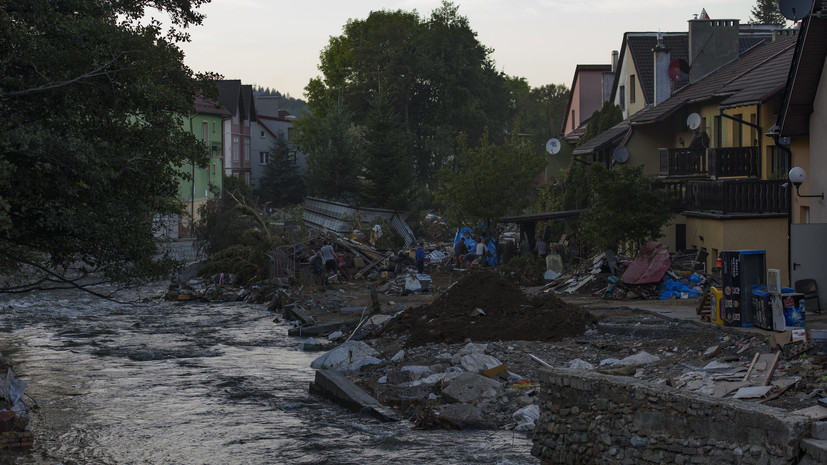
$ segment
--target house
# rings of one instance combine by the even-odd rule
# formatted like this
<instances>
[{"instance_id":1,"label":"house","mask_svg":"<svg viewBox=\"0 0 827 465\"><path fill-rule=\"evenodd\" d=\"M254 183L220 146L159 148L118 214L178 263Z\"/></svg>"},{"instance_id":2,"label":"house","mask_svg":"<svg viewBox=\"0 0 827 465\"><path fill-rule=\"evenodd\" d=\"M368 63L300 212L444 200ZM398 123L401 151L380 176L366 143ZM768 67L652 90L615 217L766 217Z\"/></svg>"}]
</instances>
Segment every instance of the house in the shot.
<instances>
[{"instance_id":1,"label":"house","mask_svg":"<svg viewBox=\"0 0 827 465\"><path fill-rule=\"evenodd\" d=\"M755 40L755 44L744 51L738 20L690 19L686 41L689 70L679 88L669 87L669 95L660 101L657 82L669 82L669 61L658 57L668 49L663 41L657 41L651 50L652 101L619 124L576 149L573 155L610 166L626 163L643 166L644 172L677 195L679 213L664 233L663 241L671 250L700 249L707 251L707 269L711 269L720 251L736 249L767 249L767 266L787 271L787 220L790 190L784 187L782 150L768 134L778 114L795 43L794 33L787 31L776 31L774 40ZM635 111L626 93L627 110ZM616 77L617 89L624 81L623 77ZM637 86L651 79L635 79Z\"/></svg>"},{"instance_id":2,"label":"house","mask_svg":"<svg viewBox=\"0 0 827 465\"><path fill-rule=\"evenodd\" d=\"M827 210L825 206L824 193L827 188L827 158L823 155L827 149L827 133L824 129L827 125L827 75L824 71L827 61L827 5L823 0L814 2L811 13L802 21L792 63L789 69L787 90L778 119L778 131L779 141L789 145L790 161L784 168L798 167L804 170L806 177L800 185L792 188L789 237L790 251L790 283L803 279L815 279L823 294L827 287L827 248L824 241L827 236Z\"/></svg>"},{"instance_id":3,"label":"house","mask_svg":"<svg viewBox=\"0 0 827 465\"><path fill-rule=\"evenodd\" d=\"M220 105L230 113L230 118L224 120L223 130L224 175L229 176L236 176L242 178L246 183L250 184L252 180L251 148L251 127L256 118L255 103L251 85L242 85L240 80L220 80L217 84Z\"/></svg>"},{"instance_id":4,"label":"house","mask_svg":"<svg viewBox=\"0 0 827 465\"><path fill-rule=\"evenodd\" d=\"M294 135L293 123L296 117L279 108L278 104L279 96L256 96L255 100L256 112L256 120L253 124L251 139L253 158L251 165L252 185L256 186L265 172L265 168L270 161L270 150L274 147L279 133L284 134L291 149L291 160L296 166L298 173L302 174L306 171L307 159L306 155L294 147L293 141Z\"/></svg>"},{"instance_id":5,"label":"house","mask_svg":"<svg viewBox=\"0 0 827 465\"><path fill-rule=\"evenodd\" d=\"M561 131L565 140L574 145L582 134L588 120L594 112L600 110L604 102L608 101L613 78L614 64L602 65L594 65L580 64L576 67Z\"/></svg>"}]
</instances>

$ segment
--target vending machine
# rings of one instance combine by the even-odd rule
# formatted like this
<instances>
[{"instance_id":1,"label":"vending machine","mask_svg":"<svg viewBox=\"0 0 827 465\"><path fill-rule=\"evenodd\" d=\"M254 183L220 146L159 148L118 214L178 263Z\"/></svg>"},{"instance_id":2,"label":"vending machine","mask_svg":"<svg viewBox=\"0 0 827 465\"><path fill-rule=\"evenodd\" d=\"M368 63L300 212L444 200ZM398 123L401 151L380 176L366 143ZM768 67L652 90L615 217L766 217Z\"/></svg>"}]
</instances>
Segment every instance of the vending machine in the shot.
<instances>
[{"instance_id":1,"label":"vending machine","mask_svg":"<svg viewBox=\"0 0 827 465\"><path fill-rule=\"evenodd\" d=\"M722 262L721 275L723 288L722 309L723 318L725 326L754 326L755 320L752 304L752 287L766 284L766 250L737 250L719 252Z\"/></svg>"}]
</instances>

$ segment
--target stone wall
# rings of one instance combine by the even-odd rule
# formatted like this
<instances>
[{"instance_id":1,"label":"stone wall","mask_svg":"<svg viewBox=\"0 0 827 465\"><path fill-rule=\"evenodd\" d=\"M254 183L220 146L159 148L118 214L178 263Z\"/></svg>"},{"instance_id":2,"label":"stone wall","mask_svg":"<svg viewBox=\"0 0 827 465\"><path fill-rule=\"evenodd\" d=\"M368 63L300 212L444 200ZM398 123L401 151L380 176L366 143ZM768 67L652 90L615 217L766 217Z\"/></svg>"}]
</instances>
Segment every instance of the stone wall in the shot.
<instances>
[{"instance_id":1,"label":"stone wall","mask_svg":"<svg viewBox=\"0 0 827 465\"><path fill-rule=\"evenodd\" d=\"M810 433L810 421L761 404L719 399L627 378L573 370L556 369L542 372L540 402L542 413L536 429L532 454L541 459L542 464L698 464L702 463L729 464L791 464L799 462L799 442Z\"/></svg>"}]
</instances>

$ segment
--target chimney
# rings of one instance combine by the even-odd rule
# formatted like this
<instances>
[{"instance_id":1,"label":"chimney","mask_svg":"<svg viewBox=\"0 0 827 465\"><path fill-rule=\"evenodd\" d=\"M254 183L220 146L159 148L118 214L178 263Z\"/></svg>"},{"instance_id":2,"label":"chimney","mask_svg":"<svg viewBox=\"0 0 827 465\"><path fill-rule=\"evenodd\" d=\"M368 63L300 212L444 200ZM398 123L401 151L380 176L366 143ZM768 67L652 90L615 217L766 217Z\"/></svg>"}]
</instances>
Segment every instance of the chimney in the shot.
<instances>
[{"instance_id":1,"label":"chimney","mask_svg":"<svg viewBox=\"0 0 827 465\"><path fill-rule=\"evenodd\" d=\"M694 19L689 21L688 39L689 43L689 63L690 67L689 82L694 83L725 65L738 58L739 54L739 20L730 19L726 20Z\"/></svg>"},{"instance_id":2,"label":"chimney","mask_svg":"<svg viewBox=\"0 0 827 465\"><path fill-rule=\"evenodd\" d=\"M615 51L612 51L611 68L611 72L614 73L617 71L619 53L616 49Z\"/></svg>"},{"instance_id":3,"label":"chimney","mask_svg":"<svg viewBox=\"0 0 827 465\"><path fill-rule=\"evenodd\" d=\"M668 71L671 60L669 50L664 46L662 33L658 33L656 46L652 49L654 56L654 105L657 105L671 97L671 81Z\"/></svg>"}]
</instances>

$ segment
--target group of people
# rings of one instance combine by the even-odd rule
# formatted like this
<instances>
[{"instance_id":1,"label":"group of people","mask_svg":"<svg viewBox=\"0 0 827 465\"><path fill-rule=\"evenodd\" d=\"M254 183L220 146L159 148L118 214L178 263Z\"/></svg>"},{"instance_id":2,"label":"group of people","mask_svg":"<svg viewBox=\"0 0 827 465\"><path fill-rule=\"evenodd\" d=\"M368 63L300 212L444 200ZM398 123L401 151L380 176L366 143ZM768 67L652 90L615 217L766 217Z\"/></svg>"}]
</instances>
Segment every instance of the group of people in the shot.
<instances>
[{"instance_id":1,"label":"group of people","mask_svg":"<svg viewBox=\"0 0 827 465\"><path fill-rule=\"evenodd\" d=\"M454 249L454 261L456 266L460 268L465 268L468 266L479 263L480 266L486 266L488 257L493 256L488 248L488 239L478 238L476 245L473 251L470 251L464 237L461 237Z\"/></svg>"}]
</instances>

